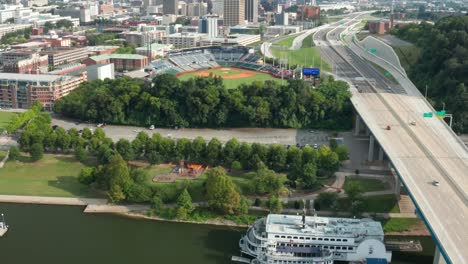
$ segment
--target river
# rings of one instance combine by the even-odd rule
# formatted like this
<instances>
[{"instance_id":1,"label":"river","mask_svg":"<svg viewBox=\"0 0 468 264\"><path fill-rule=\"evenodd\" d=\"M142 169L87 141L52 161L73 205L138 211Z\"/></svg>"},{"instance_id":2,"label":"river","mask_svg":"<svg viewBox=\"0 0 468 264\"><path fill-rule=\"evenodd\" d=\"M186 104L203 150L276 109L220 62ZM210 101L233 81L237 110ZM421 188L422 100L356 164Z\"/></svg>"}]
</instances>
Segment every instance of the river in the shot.
<instances>
[{"instance_id":1,"label":"river","mask_svg":"<svg viewBox=\"0 0 468 264\"><path fill-rule=\"evenodd\" d=\"M161 222L127 218L113 215L99 214L82 214L83 207L15 204L0 204L0 212L4 213L10 229L5 237L0 238L0 262L7 264L84 264L154 263L169 264L225 264L230 263L230 257L238 254L238 240L245 230L236 228ZM423 254L395 255L396 264L430 263L434 245L430 238L426 239L422 242L432 249Z\"/></svg>"}]
</instances>

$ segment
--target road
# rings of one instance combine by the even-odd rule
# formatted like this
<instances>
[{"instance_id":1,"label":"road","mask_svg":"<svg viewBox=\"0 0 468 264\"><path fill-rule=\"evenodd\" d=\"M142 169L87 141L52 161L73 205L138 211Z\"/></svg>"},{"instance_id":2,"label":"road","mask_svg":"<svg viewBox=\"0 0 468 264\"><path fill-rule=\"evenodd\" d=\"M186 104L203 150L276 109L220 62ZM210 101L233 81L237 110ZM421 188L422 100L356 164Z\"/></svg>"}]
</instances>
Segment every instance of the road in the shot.
<instances>
[{"instance_id":1,"label":"road","mask_svg":"<svg viewBox=\"0 0 468 264\"><path fill-rule=\"evenodd\" d=\"M330 64L335 66L333 71L338 77L350 83L353 95L352 100L353 105L389 158L417 206L448 263L468 263L468 229L466 225L468 218L468 151L466 147L448 127L442 120L435 118L423 118L421 113L434 111L419 92L405 76L392 73L397 79L400 84L393 84L370 65L356 49L353 45L346 47L340 40L340 33L345 31L347 27L357 22L350 20L344 26L325 29L315 34L314 39L320 43L320 51L324 57ZM440 182L440 186L431 185L434 180ZM410 121L415 121L416 125L409 125ZM391 130L384 129L389 125Z\"/></svg>"}]
</instances>

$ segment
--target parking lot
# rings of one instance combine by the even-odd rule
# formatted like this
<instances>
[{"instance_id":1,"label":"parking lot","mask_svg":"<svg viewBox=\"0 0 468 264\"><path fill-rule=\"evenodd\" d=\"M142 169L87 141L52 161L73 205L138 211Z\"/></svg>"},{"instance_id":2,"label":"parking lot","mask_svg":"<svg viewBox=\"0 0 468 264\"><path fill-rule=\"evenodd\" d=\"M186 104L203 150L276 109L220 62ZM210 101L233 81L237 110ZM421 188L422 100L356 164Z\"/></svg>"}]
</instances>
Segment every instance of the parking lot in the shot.
<instances>
[{"instance_id":1,"label":"parking lot","mask_svg":"<svg viewBox=\"0 0 468 264\"><path fill-rule=\"evenodd\" d=\"M176 139L183 138L193 139L200 136L208 141L215 137L222 142L226 142L232 138L236 138L240 141L252 143L292 145L298 144L302 146L308 144L312 146L315 144L319 145L328 145L328 139L331 133L322 131L309 130L287 129L257 128L212 129L196 129L190 128L176 129L156 128L153 130L146 128L130 126L120 126L108 125L102 128L105 132L107 136L111 138L115 141L121 138L125 138L132 141L140 131L144 131L150 136L155 133L159 133L164 137L168 137ZM87 127L93 129L97 128L96 124L81 123L77 124L73 121L55 118L54 117L51 124L57 125L66 129L75 128L79 130Z\"/></svg>"}]
</instances>

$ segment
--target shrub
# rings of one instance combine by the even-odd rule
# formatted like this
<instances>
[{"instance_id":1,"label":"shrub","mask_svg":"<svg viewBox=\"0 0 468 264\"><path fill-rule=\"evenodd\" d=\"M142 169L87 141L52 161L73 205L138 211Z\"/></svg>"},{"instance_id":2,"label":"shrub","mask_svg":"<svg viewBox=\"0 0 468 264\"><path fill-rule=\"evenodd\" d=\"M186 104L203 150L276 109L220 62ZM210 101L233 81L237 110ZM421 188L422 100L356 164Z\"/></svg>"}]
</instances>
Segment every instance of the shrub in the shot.
<instances>
[{"instance_id":1,"label":"shrub","mask_svg":"<svg viewBox=\"0 0 468 264\"><path fill-rule=\"evenodd\" d=\"M37 161L41 159L42 159L44 151L43 145L39 143L36 143L32 145L30 150L31 160L33 161Z\"/></svg>"}]
</instances>

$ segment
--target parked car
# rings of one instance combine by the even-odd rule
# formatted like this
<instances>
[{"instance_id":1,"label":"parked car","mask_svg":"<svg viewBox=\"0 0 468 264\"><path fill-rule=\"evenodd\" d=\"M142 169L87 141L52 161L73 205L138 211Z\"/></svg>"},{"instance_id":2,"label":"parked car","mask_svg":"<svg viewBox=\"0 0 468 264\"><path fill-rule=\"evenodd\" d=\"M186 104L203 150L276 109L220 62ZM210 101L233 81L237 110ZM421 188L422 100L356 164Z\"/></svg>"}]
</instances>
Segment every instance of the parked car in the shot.
<instances>
[{"instance_id":1,"label":"parked car","mask_svg":"<svg viewBox=\"0 0 468 264\"><path fill-rule=\"evenodd\" d=\"M431 183L435 186L439 186L440 184L440 182L435 180Z\"/></svg>"},{"instance_id":2,"label":"parked car","mask_svg":"<svg viewBox=\"0 0 468 264\"><path fill-rule=\"evenodd\" d=\"M154 125L151 125L149 128L149 130L154 130L155 126L154 128Z\"/></svg>"}]
</instances>

